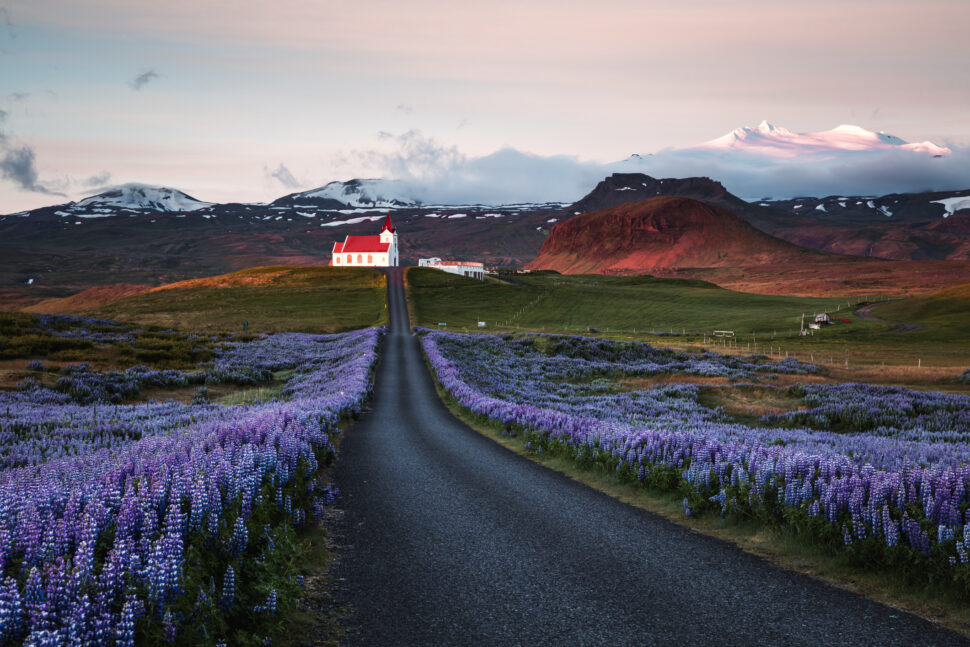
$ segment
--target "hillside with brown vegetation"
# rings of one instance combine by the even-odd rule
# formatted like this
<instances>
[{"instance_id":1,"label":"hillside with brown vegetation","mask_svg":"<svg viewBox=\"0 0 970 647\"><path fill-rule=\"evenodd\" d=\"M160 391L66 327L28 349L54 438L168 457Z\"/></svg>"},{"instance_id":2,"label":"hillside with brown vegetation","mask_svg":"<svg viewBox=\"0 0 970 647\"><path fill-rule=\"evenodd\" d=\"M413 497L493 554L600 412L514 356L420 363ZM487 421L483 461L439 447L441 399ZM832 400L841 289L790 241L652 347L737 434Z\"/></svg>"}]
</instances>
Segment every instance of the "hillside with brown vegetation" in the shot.
<instances>
[{"instance_id":1,"label":"hillside with brown vegetation","mask_svg":"<svg viewBox=\"0 0 970 647\"><path fill-rule=\"evenodd\" d=\"M841 294L896 296L929 292L970 280L970 261L890 261L825 253L806 249L763 233L729 210L689 199L661 196L577 216L553 227L537 258L527 265L528 270L553 270L567 274L650 274L669 277L700 278L731 289L760 293L814 296Z\"/></svg>"},{"instance_id":2,"label":"hillside with brown vegetation","mask_svg":"<svg viewBox=\"0 0 970 647\"><path fill-rule=\"evenodd\" d=\"M26 312L42 314L77 314L110 303L119 299L150 290L150 285L122 284L109 285L93 287L67 297L43 300L22 310Z\"/></svg>"},{"instance_id":3,"label":"hillside with brown vegetation","mask_svg":"<svg viewBox=\"0 0 970 647\"><path fill-rule=\"evenodd\" d=\"M759 231L729 210L687 198L660 196L580 215L553 227L537 258L526 267L533 269L550 269L565 273L595 273L632 274L683 268L736 267L750 265L813 263L829 260L830 256L802 248Z\"/></svg>"},{"instance_id":4,"label":"hillside with brown vegetation","mask_svg":"<svg viewBox=\"0 0 970 647\"><path fill-rule=\"evenodd\" d=\"M670 196L688 198L730 210L763 232L805 248L832 253L900 260L969 260L970 253L970 210L957 211L945 219L941 200L955 196L970 195L970 191L933 192L916 194L894 194L875 198L836 196L821 198L801 197L784 200L747 202L732 194L720 182L702 177L656 179L641 173L615 173L598 183L591 192L565 210L570 216L597 211L658 196Z\"/></svg>"}]
</instances>

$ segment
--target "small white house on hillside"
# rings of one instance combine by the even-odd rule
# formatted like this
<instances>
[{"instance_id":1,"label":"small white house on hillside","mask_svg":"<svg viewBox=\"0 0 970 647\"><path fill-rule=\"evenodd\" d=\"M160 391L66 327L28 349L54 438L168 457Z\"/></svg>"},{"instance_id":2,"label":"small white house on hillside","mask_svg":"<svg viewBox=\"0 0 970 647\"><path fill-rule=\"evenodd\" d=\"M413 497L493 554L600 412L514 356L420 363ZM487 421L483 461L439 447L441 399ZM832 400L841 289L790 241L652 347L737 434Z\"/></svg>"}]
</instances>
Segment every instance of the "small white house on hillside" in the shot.
<instances>
[{"instance_id":1,"label":"small white house on hillside","mask_svg":"<svg viewBox=\"0 0 970 647\"><path fill-rule=\"evenodd\" d=\"M335 242L333 247L331 265L336 266L361 267L390 267L399 265L398 233L393 226L388 212L381 233L376 236L346 236L344 242Z\"/></svg>"},{"instance_id":2,"label":"small white house on hillside","mask_svg":"<svg viewBox=\"0 0 970 647\"><path fill-rule=\"evenodd\" d=\"M428 267L438 269L446 272L473 278L480 280L484 280L484 263L465 261L445 261L436 257L432 258L420 259L418 263L419 267Z\"/></svg>"}]
</instances>

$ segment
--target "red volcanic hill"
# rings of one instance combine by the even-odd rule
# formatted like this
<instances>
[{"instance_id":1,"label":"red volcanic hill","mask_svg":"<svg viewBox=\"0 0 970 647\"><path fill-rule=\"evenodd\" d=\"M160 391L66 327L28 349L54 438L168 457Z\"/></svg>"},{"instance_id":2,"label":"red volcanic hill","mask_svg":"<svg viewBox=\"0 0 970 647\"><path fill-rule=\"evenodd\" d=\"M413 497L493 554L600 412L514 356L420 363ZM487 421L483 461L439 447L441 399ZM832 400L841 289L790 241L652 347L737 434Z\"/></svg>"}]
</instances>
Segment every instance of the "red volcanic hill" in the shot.
<instances>
[{"instance_id":1,"label":"red volcanic hill","mask_svg":"<svg viewBox=\"0 0 970 647\"><path fill-rule=\"evenodd\" d=\"M592 273L633 274L685 268L711 268L824 262L834 256L805 249L759 231L735 214L725 209L686 198L661 196L577 216L554 226L536 258L525 267L532 269L550 269L565 273Z\"/></svg>"},{"instance_id":2,"label":"red volcanic hill","mask_svg":"<svg viewBox=\"0 0 970 647\"><path fill-rule=\"evenodd\" d=\"M652 274L658 276L702 279L732 290L758 293L809 296L840 295L870 295L901 296L925 293L970 281L970 261L954 260L895 261L809 250L764 233L726 209L683 197L660 196L576 216L554 226L536 258L525 267L534 270L553 270L569 274ZM965 223L955 221L948 226L961 228Z\"/></svg>"}]
</instances>

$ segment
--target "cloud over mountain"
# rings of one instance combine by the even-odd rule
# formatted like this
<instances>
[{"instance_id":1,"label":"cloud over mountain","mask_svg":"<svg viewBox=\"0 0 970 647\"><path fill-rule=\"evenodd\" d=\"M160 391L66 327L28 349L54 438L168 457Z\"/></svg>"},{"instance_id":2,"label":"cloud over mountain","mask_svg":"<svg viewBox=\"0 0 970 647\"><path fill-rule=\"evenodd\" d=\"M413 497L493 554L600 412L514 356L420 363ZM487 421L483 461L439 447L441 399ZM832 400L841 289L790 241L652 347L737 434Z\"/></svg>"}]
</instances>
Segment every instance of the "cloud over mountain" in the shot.
<instances>
[{"instance_id":1,"label":"cloud over mountain","mask_svg":"<svg viewBox=\"0 0 970 647\"><path fill-rule=\"evenodd\" d=\"M454 146L444 145L414 129L399 135L381 133L381 148L353 151L345 161L349 166L364 169L363 174L402 181L424 202L456 204L575 201L600 179L614 172L642 172L657 177L707 176L722 182L730 192L750 200L768 196L778 198L808 195L822 196L840 194L863 195L967 188L970 176L970 149L955 146L947 147L928 142L911 144L889 134L872 132L855 126L843 126L820 133L797 133L763 122L758 128L740 128L720 138L691 147L667 150L609 163L586 161L567 155L541 156L506 147L486 156L468 156Z\"/></svg>"},{"instance_id":2,"label":"cloud over mountain","mask_svg":"<svg viewBox=\"0 0 970 647\"><path fill-rule=\"evenodd\" d=\"M300 188L300 183L286 166L281 162L276 170L272 170L266 169L267 176L276 180L284 187L288 189Z\"/></svg>"}]
</instances>

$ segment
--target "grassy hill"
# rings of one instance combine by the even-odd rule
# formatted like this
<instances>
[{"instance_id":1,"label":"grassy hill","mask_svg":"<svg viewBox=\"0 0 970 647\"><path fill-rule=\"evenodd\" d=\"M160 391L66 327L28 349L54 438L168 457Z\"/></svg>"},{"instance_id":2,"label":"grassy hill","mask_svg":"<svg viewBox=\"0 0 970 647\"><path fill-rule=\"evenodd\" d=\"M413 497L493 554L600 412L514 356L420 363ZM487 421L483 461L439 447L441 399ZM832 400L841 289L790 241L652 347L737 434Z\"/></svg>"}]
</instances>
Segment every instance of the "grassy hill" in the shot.
<instances>
[{"instance_id":1,"label":"grassy hill","mask_svg":"<svg viewBox=\"0 0 970 647\"><path fill-rule=\"evenodd\" d=\"M113 284L115 285L98 286L90 288L66 297L45 299L37 303L22 309L23 312L42 314L74 314L87 311L131 295L150 290L152 286L125 284Z\"/></svg>"},{"instance_id":2,"label":"grassy hill","mask_svg":"<svg viewBox=\"0 0 970 647\"><path fill-rule=\"evenodd\" d=\"M952 331L964 334L970 333L970 283L925 295L917 296L886 304L875 310L874 314L881 318L897 321L913 321L929 326L933 325L946 327Z\"/></svg>"},{"instance_id":3,"label":"grassy hill","mask_svg":"<svg viewBox=\"0 0 970 647\"><path fill-rule=\"evenodd\" d=\"M514 276L509 283L493 279L482 282L425 268L412 268L406 273L416 324L431 327L445 321L450 329L477 328L477 321L486 321L486 330L519 328L560 332L580 332L593 328L601 332L659 333L666 332L707 334L716 329L734 330L740 334L798 331L802 313L811 314L837 308L838 300L753 294L730 291L704 281L681 279L664 279L645 275L626 277L595 275L564 275L542 272Z\"/></svg>"},{"instance_id":4,"label":"grassy hill","mask_svg":"<svg viewBox=\"0 0 970 647\"><path fill-rule=\"evenodd\" d=\"M250 332L276 331L335 332L386 323L385 295L386 279L379 271L362 268L342 268L311 266L277 266L255 268L224 275L175 283L130 296L87 310L85 314L115 320L182 329L214 331L241 331L246 320Z\"/></svg>"}]
</instances>

